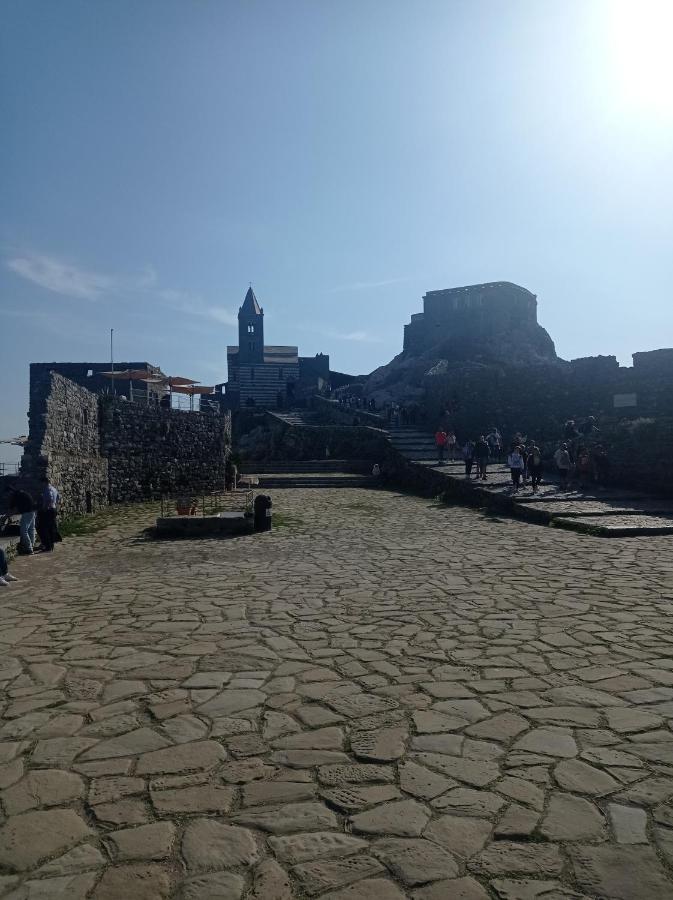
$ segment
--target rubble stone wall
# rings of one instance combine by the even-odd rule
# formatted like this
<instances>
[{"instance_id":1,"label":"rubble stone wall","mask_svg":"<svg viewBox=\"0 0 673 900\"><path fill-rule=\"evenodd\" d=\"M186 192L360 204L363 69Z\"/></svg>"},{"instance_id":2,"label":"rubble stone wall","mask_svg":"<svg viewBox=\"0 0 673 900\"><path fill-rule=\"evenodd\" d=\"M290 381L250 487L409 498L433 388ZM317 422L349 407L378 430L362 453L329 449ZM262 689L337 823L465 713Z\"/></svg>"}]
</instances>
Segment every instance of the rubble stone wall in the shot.
<instances>
[{"instance_id":1,"label":"rubble stone wall","mask_svg":"<svg viewBox=\"0 0 673 900\"><path fill-rule=\"evenodd\" d=\"M231 414L217 414L172 410L123 402L102 396L100 400L101 416L101 450L108 463L110 503L123 503L158 497L163 493L196 494L224 489L225 466L231 447Z\"/></svg>"},{"instance_id":2,"label":"rubble stone wall","mask_svg":"<svg viewBox=\"0 0 673 900\"><path fill-rule=\"evenodd\" d=\"M108 474L107 461L101 456L100 447L98 399L94 394L57 373L42 369L31 372L29 420L29 437L22 460L21 475L26 487L35 495L39 490L39 479L47 473L61 495L61 512L65 516L94 511L108 502Z\"/></svg>"},{"instance_id":3,"label":"rubble stone wall","mask_svg":"<svg viewBox=\"0 0 673 900\"><path fill-rule=\"evenodd\" d=\"M231 415L172 410L95 394L58 373L41 366L31 368L29 437L21 463L20 485L35 493L39 491L39 478L47 473L61 495L61 512L64 517L92 512L108 503L132 502L158 497L163 493L195 494L223 489L225 465L231 450Z\"/></svg>"},{"instance_id":4,"label":"rubble stone wall","mask_svg":"<svg viewBox=\"0 0 673 900\"><path fill-rule=\"evenodd\" d=\"M337 425L320 425L316 426L288 424L275 416L267 414L263 419L248 420L248 429L238 431L238 448L242 461L247 462L266 460L289 461L331 459L382 462L391 453L391 446L384 431L367 426Z\"/></svg>"}]
</instances>

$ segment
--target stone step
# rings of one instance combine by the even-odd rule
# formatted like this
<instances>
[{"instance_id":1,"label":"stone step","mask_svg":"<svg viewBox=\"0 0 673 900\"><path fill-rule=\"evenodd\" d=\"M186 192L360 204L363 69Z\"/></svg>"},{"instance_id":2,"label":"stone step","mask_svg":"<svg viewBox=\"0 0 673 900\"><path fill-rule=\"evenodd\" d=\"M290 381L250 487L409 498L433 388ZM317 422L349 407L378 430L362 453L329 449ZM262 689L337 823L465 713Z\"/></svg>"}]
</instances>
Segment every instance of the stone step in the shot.
<instances>
[{"instance_id":1,"label":"stone step","mask_svg":"<svg viewBox=\"0 0 673 900\"><path fill-rule=\"evenodd\" d=\"M368 473L371 469L372 464L366 461L358 460L322 459L318 460L278 460L252 461L244 463L239 469L239 473L243 475L250 474L260 475L264 473L271 473L275 474L284 473Z\"/></svg>"},{"instance_id":2,"label":"stone step","mask_svg":"<svg viewBox=\"0 0 673 900\"><path fill-rule=\"evenodd\" d=\"M313 475L309 472L303 475L299 473L291 474L272 474L259 475L258 490L286 488L309 488L313 489L322 488L359 488L371 486L372 478L365 476L342 474L331 474Z\"/></svg>"}]
</instances>

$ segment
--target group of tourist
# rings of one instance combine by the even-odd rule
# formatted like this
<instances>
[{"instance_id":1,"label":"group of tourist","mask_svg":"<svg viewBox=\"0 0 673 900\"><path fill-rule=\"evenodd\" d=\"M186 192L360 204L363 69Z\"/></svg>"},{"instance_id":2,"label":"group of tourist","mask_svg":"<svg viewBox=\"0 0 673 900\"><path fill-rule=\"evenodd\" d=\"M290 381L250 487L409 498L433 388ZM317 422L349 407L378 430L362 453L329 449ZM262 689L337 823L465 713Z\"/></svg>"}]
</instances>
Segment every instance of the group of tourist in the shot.
<instances>
[{"instance_id":1,"label":"group of tourist","mask_svg":"<svg viewBox=\"0 0 673 900\"><path fill-rule=\"evenodd\" d=\"M351 408L375 412L377 411L377 406L376 401L372 398L368 400L356 395L340 394L337 397L337 402L341 405Z\"/></svg>"},{"instance_id":2,"label":"group of tourist","mask_svg":"<svg viewBox=\"0 0 673 900\"><path fill-rule=\"evenodd\" d=\"M553 461L558 474L560 489L566 492L575 476L580 489L588 488L590 482L604 483L610 467L607 452L602 443L588 447L588 440L599 432L593 417L589 417L578 429L572 419L564 424L564 437L553 456ZM469 439L460 447L453 429L439 427L435 435L435 440L439 465L445 465L445 459L451 460L462 459L465 469L465 478L470 479L473 473L476 480L486 481L488 462L501 462L503 458L503 443L500 431L495 426L485 435L480 435L477 441ZM535 441L517 432L510 443L506 463L510 471L513 492L517 493L529 480L533 493L537 493L542 480L544 463L542 450Z\"/></svg>"},{"instance_id":3,"label":"group of tourist","mask_svg":"<svg viewBox=\"0 0 673 900\"><path fill-rule=\"evenodd\" d=\"M58 508L60 500L58 491L46 476L41 481L41 490L37 502L28 491L20 489L12 491L9 498L9 513L20 515L20 531L19 552L23 555L31 555L35 552L53 552L55 544L61 540L57 525ZM9 583L18 579L9 573L7 556L4 549L0 548L0 587L7 587ZM36 535L40 543L37 547Z\"/></svg>"}]
</instances>

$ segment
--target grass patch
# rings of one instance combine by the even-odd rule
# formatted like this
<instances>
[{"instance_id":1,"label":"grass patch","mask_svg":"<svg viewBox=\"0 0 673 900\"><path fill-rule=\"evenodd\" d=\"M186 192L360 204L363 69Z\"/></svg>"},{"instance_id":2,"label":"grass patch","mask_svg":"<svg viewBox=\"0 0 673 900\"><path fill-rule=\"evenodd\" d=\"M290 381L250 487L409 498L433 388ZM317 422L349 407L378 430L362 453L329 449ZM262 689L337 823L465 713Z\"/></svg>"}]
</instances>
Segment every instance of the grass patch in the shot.
<instances>
[{"instance_id":1,"label":"grass patch","mask_svg":"<svg viewBox=\"0 0 673 900\"><path fill-rule=\"evenodd\" d=\"M272 520L272 525L273 529L281 529L296 530L304 524L302 518L282 512L273 511Z\"/></svg>"},{"instance_id":2,"label":"grass patch","mask_svg":"<svg viewBox=\"0 0 673 900\"><path fill-rule=\"evenodd\" d=\"M110 526L125 524L131 522L136 522L141 526L146 524L147 515L157 515L160 508L159 503L140 503L135 504L111 506L105 507L91 514L75 516L59 521L58 526L59 531L63 538L78 537L93 535Z\"/></svg>"},{"instance_id":3,"label":"grass patch","mask_svg":"<svg viewBox=\"0 0 673 900\"><path fill-rule=\"evenodd\" d=\"M356 501L352 503L346 504L344 508L371 515L375 514L379 511L377 507L364 501Z\"/></svg>"}]
</instances>

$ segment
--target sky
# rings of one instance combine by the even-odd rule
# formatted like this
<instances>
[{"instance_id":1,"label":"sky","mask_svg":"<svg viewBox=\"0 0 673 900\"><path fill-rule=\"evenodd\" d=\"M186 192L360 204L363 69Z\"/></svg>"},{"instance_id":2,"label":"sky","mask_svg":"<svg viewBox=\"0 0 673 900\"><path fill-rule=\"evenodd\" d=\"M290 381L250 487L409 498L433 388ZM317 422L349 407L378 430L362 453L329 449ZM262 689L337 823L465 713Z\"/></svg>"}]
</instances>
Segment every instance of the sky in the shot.
<instances>
[{"instance_id":1,"label":"sky","mask_svg":"<svg viewBox=\"0 0 673 900\"><path fill-rule=\"evenodd\" d=\"M629 366L632 352L673 345L673 62L673 4L665 0L189 0L0 0L0 438L26 433L29 361L104 361L113 327L117 360L144 360L208 384L226 380L226 344L236 342L235 316L250 282L264 308L266 343L299 345L302 355L327 352L336 370L365 374L400 353L404 326L427 290L498 280L515 281L537 294L539 317L563 358L610 353ZM0 445L0 461L16 458Z\"/></svg>"}]
</instances>

